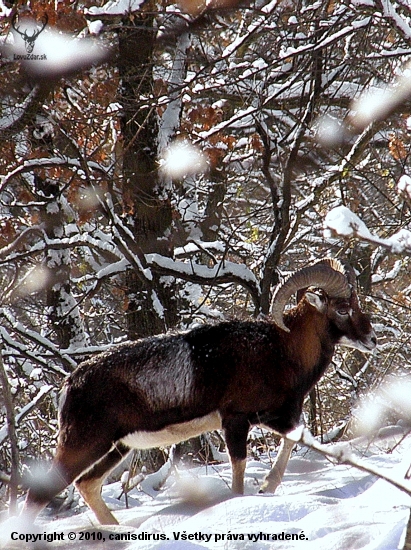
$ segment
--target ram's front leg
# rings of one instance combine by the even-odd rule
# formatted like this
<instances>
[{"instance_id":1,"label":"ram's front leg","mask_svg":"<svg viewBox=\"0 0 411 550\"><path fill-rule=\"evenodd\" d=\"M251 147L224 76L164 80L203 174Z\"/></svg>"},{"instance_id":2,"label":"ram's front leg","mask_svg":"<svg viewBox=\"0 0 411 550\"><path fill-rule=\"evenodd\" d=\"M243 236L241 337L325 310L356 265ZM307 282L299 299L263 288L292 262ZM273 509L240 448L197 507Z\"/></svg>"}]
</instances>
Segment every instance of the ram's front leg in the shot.
<instances>
[{"instance_id":1,"label":"ram's front leg","mask_svg":"<svg viewBox=\"0 0 411 550\"><path fill-rule=\"evenodd\" d=\"M262 493L275 493L276 489L281 483L292 451L295 445L294 441L284 438L282 438L281 444L274 464L270 471L265 478L259 492Z\"/></svg>"}]
</instances>

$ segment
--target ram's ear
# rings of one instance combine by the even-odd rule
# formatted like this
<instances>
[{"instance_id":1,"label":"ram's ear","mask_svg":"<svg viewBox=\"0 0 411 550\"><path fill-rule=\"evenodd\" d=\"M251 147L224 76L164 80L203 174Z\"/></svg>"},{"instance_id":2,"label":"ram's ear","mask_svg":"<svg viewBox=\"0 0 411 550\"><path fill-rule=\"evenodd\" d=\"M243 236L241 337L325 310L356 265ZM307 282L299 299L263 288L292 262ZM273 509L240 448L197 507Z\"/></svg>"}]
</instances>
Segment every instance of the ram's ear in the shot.
<instances>
[{"instance_id":1,"label":"ram's ear","mask_svg":"<svg viewBox=\"0 0 411 550\"><path fill-rule=\"evenodd\" d=\"M321 313L325 312L327 305L327 296L320 290L316 290L310 289L305 292L305 298L308 302L311 305Z\"/></svg>"}]
</instances>

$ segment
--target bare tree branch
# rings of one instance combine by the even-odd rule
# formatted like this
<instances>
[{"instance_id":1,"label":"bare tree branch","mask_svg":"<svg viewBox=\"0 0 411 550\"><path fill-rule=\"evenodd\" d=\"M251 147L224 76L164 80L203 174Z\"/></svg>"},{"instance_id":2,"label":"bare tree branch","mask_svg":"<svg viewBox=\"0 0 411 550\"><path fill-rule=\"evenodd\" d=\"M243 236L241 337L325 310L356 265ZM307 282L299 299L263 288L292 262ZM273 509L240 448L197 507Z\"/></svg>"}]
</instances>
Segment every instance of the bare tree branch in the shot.
<instances>
[{"instance_id":1,"label":"bare tree branch","mask_svg":"<svg viewBox=\"0 0 411 550\"><path fill-rule=\"evenodd\" d=\"M343 446L339 445L335 448L321 444L316 440L307 428L299 428L288 435L288 439L315 451L324 456L335 461L339 464L346 464L354 467L359 470L373 475L388 482L406 494L411 496L411 484L384 473L363 461L355 456L350 449L348 444Z\"/></svg>"}]
</instances>

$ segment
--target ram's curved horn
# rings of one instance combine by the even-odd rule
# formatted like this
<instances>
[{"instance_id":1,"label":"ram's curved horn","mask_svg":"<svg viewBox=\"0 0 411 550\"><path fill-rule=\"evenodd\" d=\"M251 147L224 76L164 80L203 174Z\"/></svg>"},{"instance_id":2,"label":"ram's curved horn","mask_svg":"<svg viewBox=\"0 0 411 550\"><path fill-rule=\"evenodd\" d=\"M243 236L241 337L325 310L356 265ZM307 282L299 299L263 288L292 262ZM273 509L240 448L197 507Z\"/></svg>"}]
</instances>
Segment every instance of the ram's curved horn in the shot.
<instances>
[{"instance_id":1,"label":"ram's curved horn","mask_svg":"<svg viewBox=\"0 0 411 550\"><path fill-rule=\"evenodd\" d=\"M351 298L352 287L346 273L346 268L340 261L331 258L327 258L317 262L310 266L300 269L289 277L282 285L278 287L274 295L272 303L272 314L273 320L277 326L287 332L290 332L283 322L283 311L290 297L299 290L309 287L315 287L322 288L327 295L334 298Z\"/></svg>"},{"instance_id":2,"label":"ram's curved horn","mask_svg":"<svg viewBox=\"0 0 411 550\"><path fill-rule=\"evenodd\" d=\"M352 292L350 300L351 307L355 309L359 307L359 303L356 288L357 290L357 277L355 272L352 266L348 263L344 263L345 274L350 285Z\"/></svg>"}]
</instances>

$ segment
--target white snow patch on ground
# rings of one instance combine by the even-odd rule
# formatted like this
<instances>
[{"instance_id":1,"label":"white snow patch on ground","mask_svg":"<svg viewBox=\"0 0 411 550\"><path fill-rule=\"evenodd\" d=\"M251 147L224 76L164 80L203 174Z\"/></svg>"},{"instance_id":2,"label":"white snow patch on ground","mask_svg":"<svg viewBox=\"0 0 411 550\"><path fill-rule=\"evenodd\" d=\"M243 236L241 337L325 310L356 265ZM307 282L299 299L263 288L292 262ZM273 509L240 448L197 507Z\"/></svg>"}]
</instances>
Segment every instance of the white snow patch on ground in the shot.
<instances>
[{"instance_id":1,"label":"white snow patch on ground","mask_svg":"<svg viewBox=\"0 0 411 550\"><path fill-rule=\"evenodd\" d=\"M276 495L259 495L258 490L263 478L269 469L269 464L249 459L246 472L245 497L232 497L229 488L231 474L228 464L177 470L172 473L161 490L134 490L129 493L129 509L117 498L122 493L120 482L103 487L103 496L120 522L120 526L100 527L90 510L63 518L52 518L45 512L37 520L37 533L63 533L66 540L43 543L42 548L70 549L157 550L245 549L364 550L389 550L402 549L411 498L386 482L346 465L335 465L317 454L302 448L290 461L284 480ZM365 460L381 471L388 471L402 479L409 466L411 445L410 435L397 448L394 443L401 438L398 428L393 428L389 438L377 445L364 446L358 451ZM20 532L15 520L9 520L0 527L0 548L35 548L29 544L11 543L10 532ZM85 541L82 532L91 533L106 540ZM75 541L68 540L68 533L74 533ZM291 540L293 534L300 539ZM153 540L161 536L166 540ZM389 453L384 452L390 448L394 450Z\"/></svg>"}]
</instances>

